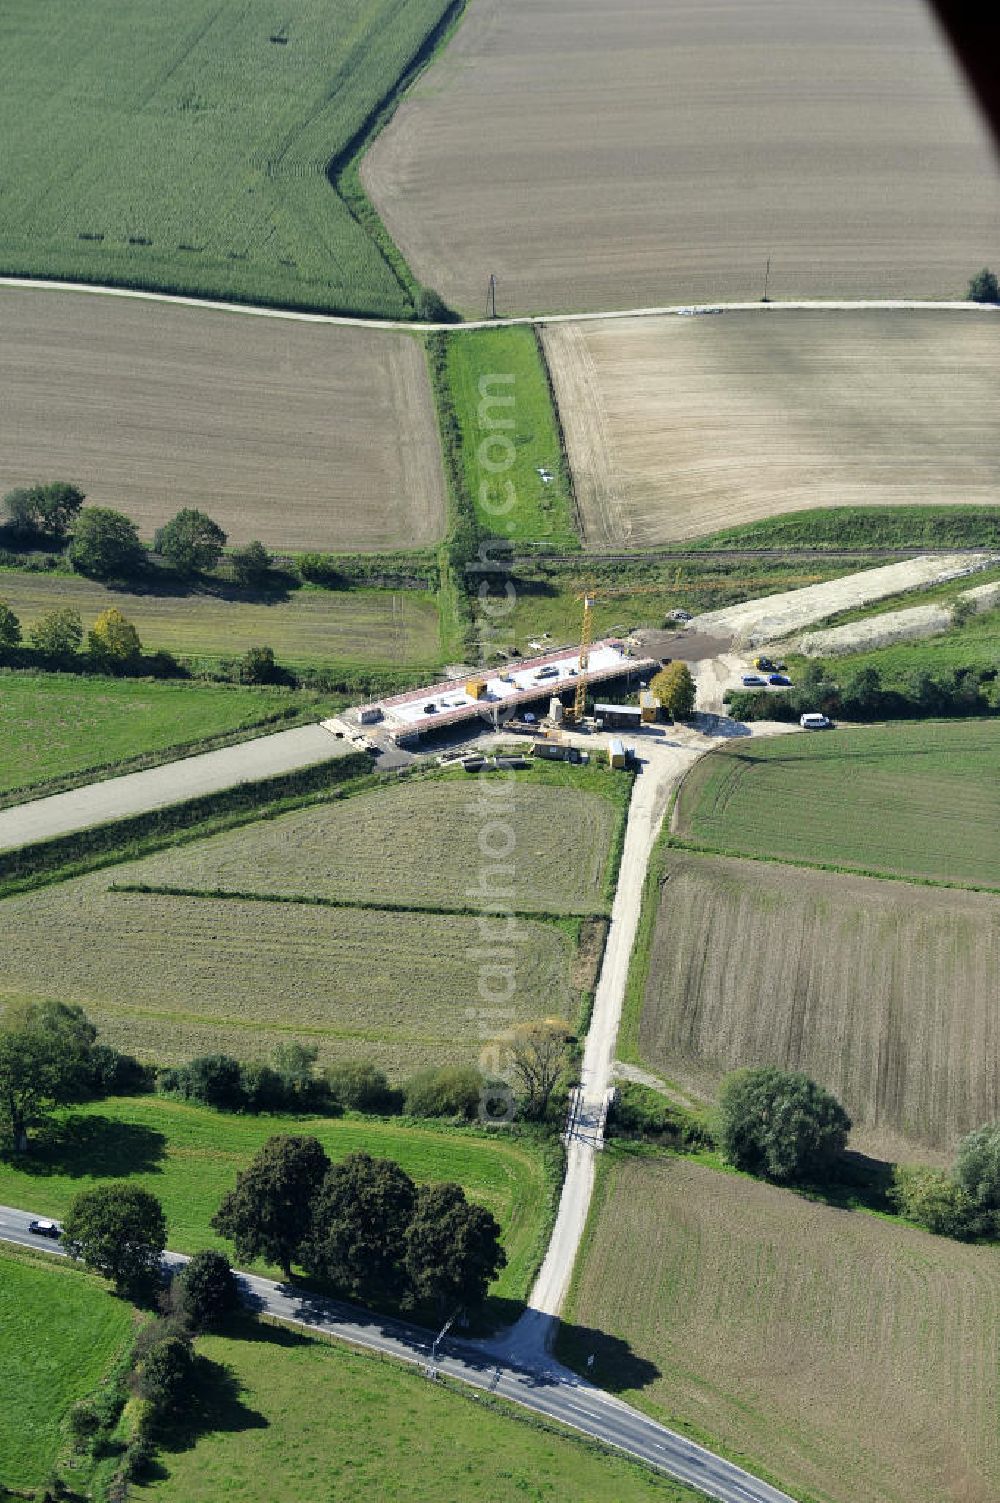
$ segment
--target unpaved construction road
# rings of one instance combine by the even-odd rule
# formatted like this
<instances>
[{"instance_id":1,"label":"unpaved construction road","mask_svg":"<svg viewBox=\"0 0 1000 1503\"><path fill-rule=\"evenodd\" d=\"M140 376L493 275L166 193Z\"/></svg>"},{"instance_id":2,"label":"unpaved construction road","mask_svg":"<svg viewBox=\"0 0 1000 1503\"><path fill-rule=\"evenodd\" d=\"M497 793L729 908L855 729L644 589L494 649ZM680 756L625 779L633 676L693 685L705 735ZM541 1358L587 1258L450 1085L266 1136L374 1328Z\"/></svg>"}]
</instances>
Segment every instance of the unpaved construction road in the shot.
<instances>
[{"instance_id":1,"label":"unpaved construction road","mask_svg":"<svg viewBox=\"0 0 1000 1503\"><path fill-rule=\"evenodd\" d=\"M120 777L113 778L0 811L0 851L14 849L227 789L241 783L253 782L330 760L352 750L349 742L337 738L317 724L310 724Z\"/></svg>"},{"instance_id":2,"label":"unpaved construction road","mask_svg":"<svg viewBox=\"0 0 1000 1503\"><path fill-rule=\"evenodd\" d=\"M998 554L948 554L923 556L821 583L704 613L693 618L688 629L716 637L727 637L747 648L778 640L843 610L860 607L883 598L974 574L999 562Z\"/></svg>"}]
</instances>

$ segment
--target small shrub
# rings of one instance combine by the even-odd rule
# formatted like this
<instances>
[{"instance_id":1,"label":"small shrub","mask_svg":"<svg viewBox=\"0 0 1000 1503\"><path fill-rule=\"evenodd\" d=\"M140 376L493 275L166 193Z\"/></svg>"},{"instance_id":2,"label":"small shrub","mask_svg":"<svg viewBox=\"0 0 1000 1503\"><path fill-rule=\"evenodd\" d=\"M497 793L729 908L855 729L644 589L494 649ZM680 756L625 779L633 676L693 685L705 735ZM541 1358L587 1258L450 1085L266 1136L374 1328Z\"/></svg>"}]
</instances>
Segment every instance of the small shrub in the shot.
<instances>
[{"instance_id":1,"label":"small shrub","mask_svg":"<svg viewBox=\"0 0 1000 1503\"><path fill-rule=\"evenodd\" d=\"M247 588L258 588L266 582L274 558L260 541L253 540L243 548L235 550L231 557L231 564L234 580L241 586Z\"/></svg>"},{"instance_id":2,"label":"small shrub","mask_svg":"<svg viewBox=\"0 0 1000 1503\"><path fill-rule=\"evenodd\" d=\"M77 1450L84 1450L88 1448L102 1429L102 1417L95 1403L84 1398L72 1406L67 1417L67 1426L72 1443Z\"/></svg>"},{"instance_id":3,"label":"small shrub","mask_svg":"<svg viewBox=\"0 0 1000 1503\"><path fill-rule=\"evenodd\" d=\"M975 1234L975 1206L965 1190L944 1171L924 1166L896 1166L889 1198L905 1218L930 1232L964 1240Z\"/></svg>"},{"instance_id":4,"label":"small shrub","mask_svg":"<svg viewBox=\"0 0 1000 1503\"><path fill-rule=\"evenodd\" d=\"M404 1086L404 1111L410 1115L422 1117L445 1117L471 1121L477 1114L483 1086L483 1078L479 1071L471 1067L451 1066L425 1070L412 1077Z\"/></svg>"},{"instance_id":5,"label":"small shrub","mask_svg":"<svg viewBox=\"0 0 1000 1503\"><path fill-rule=\"evenodd\" d=\"M672 1103L655 1090L632 1082L626 1082L618 1085L607 1119L608 1136L632 1139L651 1139L682 1150L714 1146L714 1137L708 1124L694 1114Z\"/></svg>"},{"instance_id":6,"label":"small shrub","mask_svg":"<svg viewBox=\"0 0 1000 1503\"><path fill-rule=\"evenodd\" d=\"M781 1182L825 1179L845 1151L851 1121L838 1100L803 1074L767 1067L733 1072L723 1082L718 1101L719 1145L725 1158L736 1167Z\"/></svg>"},{"instance_id":7,"label":"small shrub","mask_svg":"<svg viewBox=\"0 0 1000 1503\"><path fill-rule=\"evenodd\" d=\"M175 1276L172 1287L176 1292L176 1308L194 1331L202 1331L215 1326L238 1306L239 1296L236 1281L225 1255L213 1249L204 1249L194 1255Z\"/></svg>"},{"instance_id":8,"label":"small shrub","mask_svg":"<svg viewBox=\"0 0 1000 1503\"><path fill-rule=\"evenodd\" d=\"M1000 282L993 272L984 267L970 279L967 295L967 299L979 303L1000 303Z\"/></svg>"},{"instance_id":9,"label":"small shrub","mask_svg":"<svg viewBox=\"0 0 1000 1503\"><path fill-rule=\"evenodd\" d=\"M259 685L272 684L281 680L283 675L275 659L274 650L269 646L262 645L250 647L239 661L237 671L239 682L248 685Z\"/></svg>"},{"instance_id":10,"label":"small shrub","mask_svg":"<svg viewBox=\"0 0 1000 1503\"><path fill-rule=\"evenodd\" d=\"M328 1068L325 1074L327 1089L331 1100L344 1108L369 1113L386 1114L399 1111L402 1104L400 1092L391 1087L385 1074L371 1063L359 1062L344 1062Z\"/></svg>"},{"instance_id":11,"label":"small shrub","mask_svg":"<svg viewBox=\"0 0 1000 1503\"><path fill-rule=\"evenodd\" d=\"M192 1366L193 1355L190 1340L175 1334L166 1337L153 1346L141 1362L137 1370L136 1385L138 1396L150 1403L157 1418L166 1417L176 1412L179 1407L182 1394Z\"/></svg>"}]
</instances>

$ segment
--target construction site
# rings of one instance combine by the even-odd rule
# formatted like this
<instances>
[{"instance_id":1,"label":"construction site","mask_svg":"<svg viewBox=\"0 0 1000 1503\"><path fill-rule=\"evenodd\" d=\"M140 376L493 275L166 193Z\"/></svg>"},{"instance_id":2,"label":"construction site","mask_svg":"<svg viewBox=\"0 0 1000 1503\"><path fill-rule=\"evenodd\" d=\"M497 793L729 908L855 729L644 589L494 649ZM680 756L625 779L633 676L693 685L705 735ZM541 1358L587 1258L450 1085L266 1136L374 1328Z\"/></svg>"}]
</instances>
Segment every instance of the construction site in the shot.
<instances>
[{"instance_id":1,"label":"construction site","mask_svg":"<svg viewBox=\"0 0 1000 1503\"><path fill-rule=\"evenodd\" d=\"M621 680L628 687L659 666L656 659L634 655L622 640L606 639L513 662L504 667L476 672L355 707L345 712L343 718L353 726L377 732L399 746L411 746L428 734L469 726L469 730L496 728L527 713L538 719L538 707L544 707L544 717L555 724L582 721L588 688ZM572 691L573 705L562 703Z\"/></svg>"}]
</instances>

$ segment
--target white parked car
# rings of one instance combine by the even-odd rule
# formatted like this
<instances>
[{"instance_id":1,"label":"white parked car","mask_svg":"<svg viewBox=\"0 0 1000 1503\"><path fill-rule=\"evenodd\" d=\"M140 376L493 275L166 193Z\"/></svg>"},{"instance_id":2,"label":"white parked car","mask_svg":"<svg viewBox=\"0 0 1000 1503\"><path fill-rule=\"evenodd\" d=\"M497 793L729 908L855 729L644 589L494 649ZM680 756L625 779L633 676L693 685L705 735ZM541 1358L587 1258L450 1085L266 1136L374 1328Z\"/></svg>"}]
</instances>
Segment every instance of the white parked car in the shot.
<instances>
[{"instance_id":1,"label":"white parked car","mask_svg":"<svg viewBox=\"0 0 1000 1503\"><path fill-rule=\"evenodd\" d=\"M820 730L832 728L832 721L822 713L813 712L800 715L800 727L807 730Z\"/></svg>"}]
</instances>

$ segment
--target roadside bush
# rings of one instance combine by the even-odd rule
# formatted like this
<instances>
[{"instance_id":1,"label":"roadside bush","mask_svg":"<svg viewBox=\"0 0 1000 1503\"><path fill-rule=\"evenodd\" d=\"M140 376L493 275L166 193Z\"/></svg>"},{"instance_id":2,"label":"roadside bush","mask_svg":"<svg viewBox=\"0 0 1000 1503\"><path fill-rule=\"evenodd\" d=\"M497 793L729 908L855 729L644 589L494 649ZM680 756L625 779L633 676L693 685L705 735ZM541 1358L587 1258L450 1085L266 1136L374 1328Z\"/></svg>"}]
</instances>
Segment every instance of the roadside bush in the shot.
<instances>
[{"instance_id":1,"label":"roadside bush","mask_svg":"<svg viewBox=\"0 0 1000 1503\"><path fill-rule=\"evenodd\" d=\"M963 1188L944 1171L926 1166L897 1166L894 1171L893 1184L889 1193L891 1201L906 1219L932 1233L967 1240L976 1233L976 1220L974 1203Z\"/></svg>"},{"instance_id":2,"label":"roadside bush","mask_svg":"<svg viewBox=\"0 0 1000 1503\"><path fill-rule=\"evenodd\" d=\"M279 1110L286 1104L286 1086L279 1073L266 1063L259 1061L253 1061L240 1066L240 1075L244 1109L252 1114Z\"/></svg>"},{"instance_id":3,"label":"roadside bush","mask_svg":"<svg viewBox=\"0 0 1000 1503\"><path fill-rule=\"evenodd\" d=\"M118 1051L111 1046L96 1043L90 1051L89 1066L93 1093L97 1096L119 1094L136 1094L150 1090L155 1080L155 1072L152 1067L144 1065L133 1056Z\"/></svg>"},{"instance_id":4,"label":"roadside bush","mask_svg":"<svg viewBox=\"0 0 1000 1503\"><path fill-rule=\"evenodd\" d=\"M628 1139L650 1139L683 1151L715 1146L715 1139L708 1124L696 1115L676 1105L651 1088L632 1082L624 1082L617 1085L606 1123L609 1136Z\"/></svg>"},{"instance_id":5,"label":"roadside bush","mask_svg":"<svg viewBox=\"0 0 1000 1503\"><path fill-rule=\"evenodd\" d=\"M403 1109L406 1114L421 1117L432 1117L471 1120L477 1115L483 1084L483 1076L473 1067L447 1066L422 1071L406 1082L403 1088Z\"/></svg>"},{"instance_id":6,"label":"roadside bush","mask_svg":"<svg viewBox=\"0 0 1000 1503\"><path fill-rule=\"evenodd\" d=\"M171 1305L193 1331L202 1331L212 1328L239 1306L239 1295L236 1281L225 1255L214 1249L203 1249L194 1255L175 1276L171 1288Z\"/></svg>"},{"instance_id":7,"label":"roadside bush","mask_svg":"<svg viewBox=\"0 0 1000 1503\"><path fill-rule=\"evenodd\" d=\"M247 588L258 588L265 584L274 561L272 556L260 541L254 539L244 547L235 550L231 556L231 564L234 580L241 586Z\"/></svg>"},{"instance_id":8,"label":"roadside bush","mask_svg":"<svg viewBox=\"0 0 1000 1503\"><path fill-rule=\"evenodd\" d=\"M221 1110L236 1111L244 1107L245 1101L240 1063L230 1056L219 1054L197 1057L183 1066L162 1072L160 1079L160 1090Z\"/></svg>"},{"instance_id":9,"label":"roadside bush","mask_svg":"<svg viewBox=\"0 0 1000 1503\"><path fill-rule=\"evenodd\" d=\"M1000 282L993 272L984 267L970 279L967 295L967 300L982 303L1000 303Z\"/></svg>"},{"instance_id":10,"label":"roadside bush","mask_svg":"<svg viewBox=\"0 0 1000 1503\"><path fill-rule=\"evenodd\" d=\"M959 1144L954 1173L956 1181L968 1198L975 1211L982 1232L1000 1235L1000 1121L983 1127L967 1135Z\"/></svg>"},{"instance_id":11,"label":"roadside bush","mask_svg":"<svg viewBox=\"0 0 1000 1503\"><path fill-rule=\"evenodd\" d=\"M329 589L346 587L347 581L340 572L334 557L318 553L312 552L301 555L297 561L298 572L304 581Z\"/></svg>"},{"instance_id":12,"label":"roadside bush","mask_svg":"<svg viewBox=\"0 0 1000 1503\"><path fill-rule=\"evenodd\" d=\"M820 1181L828 1177L845 1150L851 1121L838 1100L803 1074L767 1067L733 1072L724 1079L718 1099L718 1141L724 1157L736 1167L778 1181Z\"/></svg>"},{"instance_id":13,"label":"roadside bush","mask_svg":"<svg viewBox=\"0 0 1000 1503\"><path fill-rule=\"evenodd\" d=\"M237 675L240 683L248 685L264 685L284 681L285 674L276 661L273 649L269 645L250 646L237 665Z\"/></svg>"},{"instance_id":14,"label":"roadside bush","mask_svg":"<svg viewBox=\"0 0 1000 1503\"><path fill-rule=\"evenodd\" d=\"M157 1419L167 1417L178 1410L185 1385L191 1371L193 1356L190 1340L178 1334L171 1334L160 1340L148 1352L138 1366L135 1385L137 1394L151 1405Z\"/></svg>"},{"instance_id":15,"label":"roadside bush","mask_svg":"<svg viewBox=\"0 0 1000 1503\"><path fill-rule=\"evenodd\" d=\"M371 1063L359 1062L344 1062L328 1068L324 1074L330 1099L344 1108L372 1114L388 1114L398 1112L402 1106L402 1093L391 1087L385 1074Z\"/></svg>"}]
</instances>

